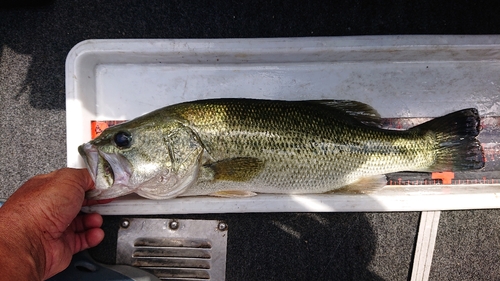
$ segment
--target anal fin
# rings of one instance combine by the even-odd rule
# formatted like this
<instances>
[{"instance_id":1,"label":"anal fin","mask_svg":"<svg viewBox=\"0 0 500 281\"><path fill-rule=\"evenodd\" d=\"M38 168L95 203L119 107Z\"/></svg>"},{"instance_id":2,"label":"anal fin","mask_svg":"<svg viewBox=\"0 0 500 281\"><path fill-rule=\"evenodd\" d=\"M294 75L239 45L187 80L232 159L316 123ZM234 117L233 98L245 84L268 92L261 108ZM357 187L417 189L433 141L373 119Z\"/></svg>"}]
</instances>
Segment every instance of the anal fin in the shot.
<instances>
[{"instance_id":1,"label":"anal fin","mask_svg":"<svg viewBox=\"0 0 500 281\"><path fill-rule=\"evenodd\" d=\"M380 189L386 185L387 185L387 177L384 175L376 175L362 178L355 182L333 191L331 192L362 194L371 193L375 191Z\"/></svg>"},{"instance_id":2,"label":"anal fin","mask_svg":"<svg viewBox=\"0 0 500 281\"><path fill-rule=\"evenodd\" d=\"M209 196L220 197L229 198L248 197L252 197L257 195L257 193L249 191L233 190L226 190L222 191L218 191L209 195Z\"/></svg>"}]
</instances>

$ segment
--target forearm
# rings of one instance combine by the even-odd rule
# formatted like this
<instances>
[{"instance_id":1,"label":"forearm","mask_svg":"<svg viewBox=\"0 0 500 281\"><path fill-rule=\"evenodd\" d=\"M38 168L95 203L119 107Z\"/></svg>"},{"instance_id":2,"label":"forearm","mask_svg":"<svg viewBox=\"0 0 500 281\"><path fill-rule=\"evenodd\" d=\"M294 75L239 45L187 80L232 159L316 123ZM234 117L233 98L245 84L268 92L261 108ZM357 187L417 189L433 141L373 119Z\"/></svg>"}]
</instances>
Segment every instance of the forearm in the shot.
<instances>
[{"instance_id":1,"label":"forearm","mask_svg":"<svg viewBox=\"0 0 500 281\"><path fill-rule=\"evenodd\" d=\"M0 258L2 266L0 268L0 280L42 280L45 267L45 254L43 250L43 246L39 244L39 238L30 228L25 225L28 220L17 210L8 210L1 206L0 211Z\"/></svg>"}]
</instances>

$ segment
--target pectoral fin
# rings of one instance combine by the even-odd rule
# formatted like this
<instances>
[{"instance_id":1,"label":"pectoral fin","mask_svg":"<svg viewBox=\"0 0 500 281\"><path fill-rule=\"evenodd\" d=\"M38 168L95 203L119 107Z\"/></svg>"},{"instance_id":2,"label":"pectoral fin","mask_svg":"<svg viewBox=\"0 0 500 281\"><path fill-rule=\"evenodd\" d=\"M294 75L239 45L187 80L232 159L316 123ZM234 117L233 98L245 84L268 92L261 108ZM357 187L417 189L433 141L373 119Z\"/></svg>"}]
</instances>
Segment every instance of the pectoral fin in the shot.
<instances>
[{"instance_id":1,"label":"pectoral fin","mask_svg":"<svg viewBox=\"0 0 500 281\"><path fill-rule=\"evenodd\" d=\"M249 191L232 190L229 190L225 191L220 191L210 194L210 196L220 197L229 198L248 197L252 197L257 195L256 193Z\"/></svg>"},{"instance_id":2,"label":"pectoral fin","mask_svg":"<svg viewBox=\"0 0 500 281\"><path fill-rule=\"evenodd\" d=\"M248 157L239 157L235 158L227 159L211 163L204 164L203 168L209 170L209 173L204 174L212 174L212 180L219 181L231 181L242 182L249 181L260 173L264 167L264 162L258 158Z\"/></svg>"}]
</instances>

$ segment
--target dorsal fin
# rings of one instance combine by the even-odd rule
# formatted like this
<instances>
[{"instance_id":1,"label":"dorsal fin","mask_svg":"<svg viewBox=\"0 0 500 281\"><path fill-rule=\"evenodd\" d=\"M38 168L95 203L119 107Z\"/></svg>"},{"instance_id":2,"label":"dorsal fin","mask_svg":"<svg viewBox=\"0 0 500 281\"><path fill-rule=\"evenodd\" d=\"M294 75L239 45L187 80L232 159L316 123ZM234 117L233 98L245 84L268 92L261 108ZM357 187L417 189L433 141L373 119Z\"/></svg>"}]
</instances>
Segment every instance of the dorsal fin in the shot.
<instances>
[{"instance_id":1,"label":"dorsal fin","mask_svg":"<svg viewBox=\"0 0 500 281\"><path fill-rule=\"evenodd\" d=\"M377 127L381 127L381 118L378 112L374 108L367 104L361 102L348 100L311 100L310 103L314 103L337 109L342 111L351 116L365 125Z\"/></svg>"}]
</instances>

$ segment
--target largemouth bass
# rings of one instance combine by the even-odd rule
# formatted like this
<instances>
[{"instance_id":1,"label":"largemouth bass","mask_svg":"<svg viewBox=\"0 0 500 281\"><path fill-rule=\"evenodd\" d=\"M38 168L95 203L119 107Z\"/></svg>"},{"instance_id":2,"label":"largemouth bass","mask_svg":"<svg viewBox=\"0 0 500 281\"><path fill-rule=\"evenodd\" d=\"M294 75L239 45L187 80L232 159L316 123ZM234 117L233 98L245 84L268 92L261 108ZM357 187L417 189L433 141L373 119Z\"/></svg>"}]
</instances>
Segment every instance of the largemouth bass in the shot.
<instances>
[{"instance_id":1,"label":"largemouth bass","mask_svg":"<svg viewBox=\"0 0 500 281\"><path fill-rule=\"evenodd\" d=\"M294 194L330 192L383 174L401 171L456 171L482 168L484 164L484 155L478 139L480 117L476 109L466 109L440 117L405 131L381 129L378 125L380 118L374 109L365 104L352 101L288 101L241 99L215 99L183 103L162 108L127 122L108 128L97 138L80 146L79 150L97 187L86 195L90 198L97 199L112 198L135 192L141 196L153 199L163 199L181 196L211 195L216 196L251 196L257 193L279 193Z\"/></svg>"}]
</instances>

